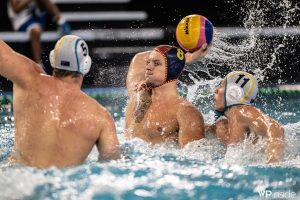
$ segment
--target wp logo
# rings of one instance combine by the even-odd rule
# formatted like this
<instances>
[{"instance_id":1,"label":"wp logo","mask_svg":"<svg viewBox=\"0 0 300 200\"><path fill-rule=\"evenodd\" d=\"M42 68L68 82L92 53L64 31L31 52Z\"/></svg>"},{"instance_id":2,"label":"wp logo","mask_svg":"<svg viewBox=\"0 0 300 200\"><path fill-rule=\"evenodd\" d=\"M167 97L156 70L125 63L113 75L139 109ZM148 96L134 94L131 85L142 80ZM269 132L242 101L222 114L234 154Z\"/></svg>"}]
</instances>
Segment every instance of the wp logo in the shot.
<instances>
[{"instance_id":1,"label":"wp logo","mask_svg":"<svg viewBox=\"0 0 300 200\"><path fill-rule=\"evenodd\" d=\"M282 192L284 191L279 191L273 192L270 190L261 190L263 191L258 191L260 197L262 198L279 199L296 199L296 193L292 191Z\"/></svg>"}]
</instances>

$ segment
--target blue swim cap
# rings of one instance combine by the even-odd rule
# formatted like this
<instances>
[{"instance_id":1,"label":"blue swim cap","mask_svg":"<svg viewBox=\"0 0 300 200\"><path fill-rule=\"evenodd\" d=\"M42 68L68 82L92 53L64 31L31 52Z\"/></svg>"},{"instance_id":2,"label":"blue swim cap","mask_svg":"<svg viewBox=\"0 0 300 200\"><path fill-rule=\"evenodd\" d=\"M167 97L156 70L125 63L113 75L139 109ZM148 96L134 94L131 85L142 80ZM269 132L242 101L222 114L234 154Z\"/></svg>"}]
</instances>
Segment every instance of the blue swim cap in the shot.
<instances>
[{"instance_id":1,"label":"blue swim cap","mask_svg":"<svg viewBox=\"0 0 300 200\"><path fill-rule=\"evenodd\" d=\"M166 74L165 81L163 84L177 79L180 75L185 65L185 55L183 51L183 50L177 47L168 45L161 45L159 46L154 48L154 50L162 54L165 59L166 69L167 73Z\"/></svg>"}]
</instances>

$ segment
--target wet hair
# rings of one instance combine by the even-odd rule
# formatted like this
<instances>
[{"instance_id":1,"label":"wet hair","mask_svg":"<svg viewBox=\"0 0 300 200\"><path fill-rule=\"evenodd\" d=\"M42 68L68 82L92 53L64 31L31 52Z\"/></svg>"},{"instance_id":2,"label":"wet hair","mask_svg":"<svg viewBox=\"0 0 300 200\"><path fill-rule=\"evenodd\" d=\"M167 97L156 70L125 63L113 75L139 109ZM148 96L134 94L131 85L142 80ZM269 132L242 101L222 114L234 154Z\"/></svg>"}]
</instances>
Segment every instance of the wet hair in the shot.
<instances>
[{"instance_id":1,"label":"wet hair","mask_svg":"<svg viewBox=\"0 0 300 200\"><path fill-rule=\"evenodd\" d=\"M76 78L82 76L84 76L80 73L75 71L69 71L56 68L54 68L53 71L53 76L58 77L56 78L60 78L70 76L74 78Z\"/></svg>"}]
</instances>

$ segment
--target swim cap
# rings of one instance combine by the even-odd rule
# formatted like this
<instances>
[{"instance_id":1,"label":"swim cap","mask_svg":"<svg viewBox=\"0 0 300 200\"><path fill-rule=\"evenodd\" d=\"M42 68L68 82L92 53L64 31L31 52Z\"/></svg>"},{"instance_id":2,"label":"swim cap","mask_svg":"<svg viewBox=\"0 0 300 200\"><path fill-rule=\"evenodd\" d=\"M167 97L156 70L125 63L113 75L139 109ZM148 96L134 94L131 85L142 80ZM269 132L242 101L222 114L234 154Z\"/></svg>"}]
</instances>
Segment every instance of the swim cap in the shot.
<instances>
[{"instance_id":1,"label":"swim cap","mask_svg":"<svg viewBox=\"0 0 300 200\"><path fill-rule=\"evenodd\" d=\"M165 60L166 72L165 81L163 84L177 79L180 75L184 67L185 63L185 55L182 49L178 48L174 46L166 45L161 45L155 48L154 49L154 50L162 54Z\"/></svg>"},{"instance_id":2,"label":"swim cap","mask_svg":"<svg viewBox=\"0 0 300 200\"><path fill-rule=\"evenodd\" d=\"M256 97L258 90L258 86L257 79L252 75L246 72L240 71L235 71L230 73L224 78L225 84L225 93L224 91L225 99L225 109L230 106L235 105L249 105L253 102Z\"/></svg>"},{"instance_id":3,"label":"swim cap","mask_svg":"<svg viewBox=\"0 0 300 200\"><path fill-rule=\"evenodd\" d=\"M83 76L89 72L91 65L91 59L89 55L87 43L79 37L74 35L66 35L61 38L56 44L54 49L50 52L50 62L52 67L55 68L70 71L78 72L82 74Z\"/></svg>"}]
</instances>

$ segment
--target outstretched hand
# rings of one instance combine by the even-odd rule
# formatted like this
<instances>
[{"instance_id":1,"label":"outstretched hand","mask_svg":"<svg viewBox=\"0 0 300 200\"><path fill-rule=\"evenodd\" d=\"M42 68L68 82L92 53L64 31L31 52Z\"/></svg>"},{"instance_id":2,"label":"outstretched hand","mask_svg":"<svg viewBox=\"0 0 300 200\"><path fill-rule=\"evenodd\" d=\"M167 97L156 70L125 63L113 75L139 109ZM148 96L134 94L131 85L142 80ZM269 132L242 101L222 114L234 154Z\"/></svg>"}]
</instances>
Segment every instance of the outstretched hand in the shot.
<instances>
[{"instance_id":1,"label":"outstretched hand","mask_svg":"<svg viewBox=\"0 0 300 200\"><path fill-rule=\"evenodd\" d=\"M191 53L189 52L185 54L186 58L186 63L189 64L190 64L200 59L205 57L207 54L211 46L206 43L202 45L200 49L196 51Z\"/></svg>"}]
</instances>

